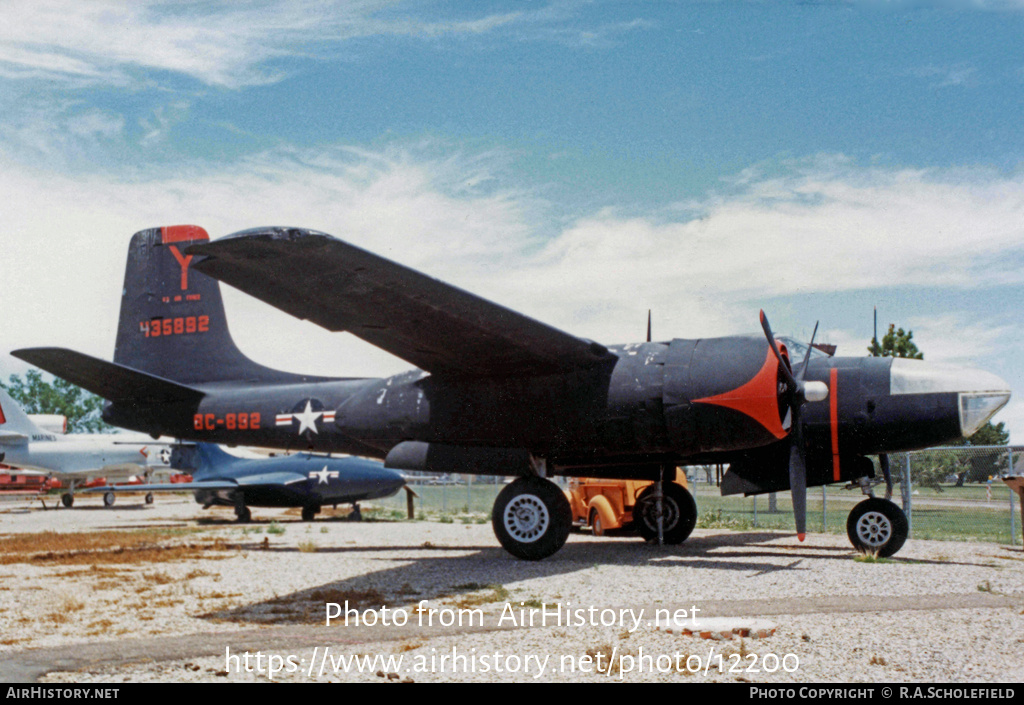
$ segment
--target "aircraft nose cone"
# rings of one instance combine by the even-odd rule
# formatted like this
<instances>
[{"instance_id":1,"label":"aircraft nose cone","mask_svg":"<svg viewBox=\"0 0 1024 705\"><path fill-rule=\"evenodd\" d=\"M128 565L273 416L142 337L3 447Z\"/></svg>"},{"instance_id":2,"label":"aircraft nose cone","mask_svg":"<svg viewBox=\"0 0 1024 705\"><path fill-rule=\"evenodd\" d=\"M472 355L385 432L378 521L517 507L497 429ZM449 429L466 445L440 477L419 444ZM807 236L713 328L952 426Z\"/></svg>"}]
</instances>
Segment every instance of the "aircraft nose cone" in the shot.
<instances>
[{"instance_id":1,"label":"aircraft nose cone","mask_svg":"<svg viewBox=\"0 0 1024 705\"><path fill-rule=\"evenodd\" d=\"M390 492L396 492L406 484L405 478L399 472L389 469L382 469L381 471L382 475L381 482L388 490Z\"/></svg>"},{"instance_id":2,"label":"aircraft nose cone","mask_svg":"<svg viewBox=\"0 0 1024 705\"><path fill-rule=\"evenodd\" d=\"M896 397L903 395L956 395L961 436L970 437L1010 400L1011 393L1008 384L998 376L988 372L972 368L898 358L894 358L890 370L890 394Z\"/></svg>"},{"instance_id":3,"label":"aircraft nose cone","mask_svg":"<svg viewBox=\"0 0 1024 705\"><path fill-rule=\"evenodd\" d=\"M398 491L405 483L404 477L399 473L391 469L385 468L380 464L372 461L367 461L367 463L355 477L360 484L366 488L367 493L374 497L386 497Z\"/></svg>"}]
</instances>

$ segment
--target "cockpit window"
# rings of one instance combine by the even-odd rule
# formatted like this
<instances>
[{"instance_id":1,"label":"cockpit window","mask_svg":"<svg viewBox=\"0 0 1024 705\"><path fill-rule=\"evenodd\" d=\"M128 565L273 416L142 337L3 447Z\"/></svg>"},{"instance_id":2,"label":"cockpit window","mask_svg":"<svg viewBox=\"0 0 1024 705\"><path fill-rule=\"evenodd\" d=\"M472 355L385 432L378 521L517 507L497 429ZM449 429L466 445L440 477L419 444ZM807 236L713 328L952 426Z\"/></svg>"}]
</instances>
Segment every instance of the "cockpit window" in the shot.
<instances>
[{"instance_id":1,"label":"cockpit window","mask_svg":"<svg viewBox=\"0 0 1024 705\"><path fill-rule=\"evenodd\" d=\"M790 359L794 366L802 365L803 361L806 356L809 345L806 343L798 341L790 337L781 337L777 339L782 341L788 349ZM811 358L826 358L831 356L817 348L811 348Z\"/></svg>"}]
</instances>

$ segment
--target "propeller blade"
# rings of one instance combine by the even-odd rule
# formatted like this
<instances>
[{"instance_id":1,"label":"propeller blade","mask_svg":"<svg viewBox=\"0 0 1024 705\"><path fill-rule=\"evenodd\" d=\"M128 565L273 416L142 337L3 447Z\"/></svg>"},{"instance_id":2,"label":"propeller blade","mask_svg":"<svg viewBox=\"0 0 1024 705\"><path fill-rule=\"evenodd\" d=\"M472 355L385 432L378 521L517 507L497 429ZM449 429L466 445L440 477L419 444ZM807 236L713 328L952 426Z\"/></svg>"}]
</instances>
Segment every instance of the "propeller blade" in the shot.
<instances>
[{"instance_id":1,"label":"propeller blade","mask_svg":"<svg viewBox=\"0 0 1024 705\"><path fill-rule=\"evenodd\" d=\"M762 310L760 314L761 324L772 350L779 361L779 367L785 377L791 393L789 402L791 417L789 472L790 487L797 534L799 540L804 542L806 535L806 504L807 484L806 461L802 432L801 406L807 401L818 401L827 397L828 387L820 382L804 382L803 378L808 366L811 348L809 347L799 374L799 381L795 378L780 354L766 316ZM818 327L817 323L811 341L811 346Z\"/></svg>"},{"instance_id":2,"label":"propeller blade","mask_svg":"<svg viewBox=\"0 0 1024 705\"><path fill-rule=\"evenodd\" d=\"M793 444L790 454L790 479L792 503L798 541L804 542L806 534L806 468L802 452Z\"/></svg>"},{"instance_id":3,"label":"propeller blade","mask_svg":"<svg viewBox=\"0 0 1024 705\"><path fill-rule=\"evenodd\" d=\"M771 349L779 362L779 367L782 372L791 393L795 392L798 387L797 383L788 366L785 362L780 353L777 346L767 318L763 310L760 310L760 321L765 334Z\"/></svg>"},{"instance_id":4,"label":"propeller blade","mask_svg":"<svg viewBox=\"0 0 1024 705\"><path fill-rule=\"evenodd\" d=\"M794 413L793 431L791 435L791 444L789 470L791 495L798 541L804 542L806 533L806 494L807 490L805 450L802 435L802 420L800 416L800 405L796 404L793 409Z\"/></svg>"},{"instance_id":5,"label":"propeller blade","mask_svg":"<svg viewBox=\"0 0 1024 705\"><path fill-rule=\"evenodd\" d=\"M810 341L808 345L808 349L798 375L798 379L802 380L808 367L809 359L810 358L819 323L820 322L816 322Z\"/></svg>"}]
</instances>

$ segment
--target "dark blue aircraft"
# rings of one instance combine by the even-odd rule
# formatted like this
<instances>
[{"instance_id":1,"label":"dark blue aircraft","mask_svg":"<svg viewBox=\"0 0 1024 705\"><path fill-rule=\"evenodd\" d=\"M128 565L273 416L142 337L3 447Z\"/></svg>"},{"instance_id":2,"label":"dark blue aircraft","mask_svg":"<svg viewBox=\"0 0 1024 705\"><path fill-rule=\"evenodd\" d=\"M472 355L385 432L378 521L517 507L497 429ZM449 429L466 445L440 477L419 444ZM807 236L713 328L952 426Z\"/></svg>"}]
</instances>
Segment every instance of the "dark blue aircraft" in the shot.
<instances>
[{"instance_id":1,"label":"dark blue aircraft","mask_svg":"<svg viewBox=\"0 0 1024 705\"><path fill-rule=\"evenodd\" d=\"M570 504L552 476L651 480L639 498L652 537L678 545L696 524L697 507L690 493L670 480L680 465L728 464L721 487L724 494L759 494L791 490L798 538L806 532L806 489L836 483L859 485L867 497L849 515L849 534L855 547L892 556L907 538L907 519L897 504L872 496L876 456L888 489L892 483L886 454L943 445L970 436L1010 399L1009 386L993 374L906 359L802 354L778 344L763 314L760 334L709 338L675 338L608 346L572 335L321 232L291 227L258 228L214 240L199 226L181 225L141 230L130 241L113 363L63 348L27 348L11 354L107 399L102 418L113 425L189 441L340 453L381 459L394 470L518 477L495 499L492 524L500 544L516 557L537 561L553 554L566 542L573 524ZM322 377L269 369L246 356L232 340L218 282L226 283L300 319L363 339L417 367L387 378ZM303 506L315 507L328 501L315 494L309 469L299 471ZM251 477L233 489L247 501ZM293 486L273 482L278 495Z\"/></svg>"},{"instance_id":2,"label":"dark blue aircraft","mask_svg":"<svg viewBox=\"0 0 1024 705\"><path fill-rule=\"evenodd\" d=\"M193 469L193 481L185 483L109 486L93 490L106 493L118 491L194 491L197 502L205 508L215 505L234 507L239 521L249 521L251 517L249 507L301 507L303 520L312 521L323 505L353 504L355 516L359 517L358 501L387 497L397 493L406 482L401 474L383 467L382 463L358 457L331 457L306 453L255 459L235 457L214 444L197 443L174 448L170 465L179 470Z\"/></svg>"}]
</instances>

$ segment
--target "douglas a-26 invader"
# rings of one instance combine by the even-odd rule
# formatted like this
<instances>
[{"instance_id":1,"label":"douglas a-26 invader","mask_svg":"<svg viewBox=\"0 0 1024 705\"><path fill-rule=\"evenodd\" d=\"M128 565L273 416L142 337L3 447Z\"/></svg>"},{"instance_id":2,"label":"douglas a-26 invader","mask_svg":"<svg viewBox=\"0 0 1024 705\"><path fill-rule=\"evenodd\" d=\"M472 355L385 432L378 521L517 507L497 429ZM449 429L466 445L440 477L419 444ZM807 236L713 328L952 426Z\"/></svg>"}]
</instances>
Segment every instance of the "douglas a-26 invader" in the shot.
<instances>
[{"instance_id":1,"label":"douglas a-26 invader","mask_svg":"<svg viewBox=\"0 0 1024 705\"><path fill-rule=\"evenodd\" d=\"M106 398L105 420L127 428L197 441L339 452L381 458L392 469L519 476L499 494L493 509L493 527L503 547L520 558L541 559L559 550L572 527L568 500L548 477L559 475L654 480L638 512L666 543L683 542L695 525L696 507L687 491L668 481L679 464L728 463L722 492L752 494L792 489L798 535L804 537L806 486L859 481L875 476L870 455L922 448L968 436L1009 400L1007 384L991 374L891 358L802 356L777 343L762 313L763 336L684 339L611 346L581 339L321 233L303 229L276 227L245 231L213 241L196 225L141 230L131 240L113 363L57 348L24 349L15 355ZM384 379L310 377L266 368L243 356L229 335L217 279L283 310L333 331L348 331L420 368ZM894 503L870 496L852 511L850 523L854 543L891 555L906 537L906 519Z\"/></svg>"}]
</instances>

